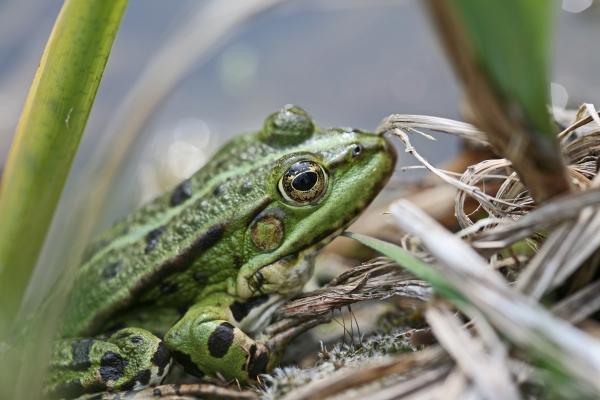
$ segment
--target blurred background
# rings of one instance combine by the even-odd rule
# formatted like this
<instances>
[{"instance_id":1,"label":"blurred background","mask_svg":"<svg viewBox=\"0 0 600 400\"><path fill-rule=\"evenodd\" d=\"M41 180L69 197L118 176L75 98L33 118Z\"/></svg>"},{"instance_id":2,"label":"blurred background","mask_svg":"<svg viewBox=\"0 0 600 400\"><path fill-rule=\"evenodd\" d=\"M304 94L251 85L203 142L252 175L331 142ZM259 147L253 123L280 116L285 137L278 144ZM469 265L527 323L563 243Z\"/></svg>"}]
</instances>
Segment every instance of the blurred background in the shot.
<instances>
[{"instance_id":1,"label":"blurred background","mask_svg":"<svg viewBox=\"0 0 600 400\"><path fill-rule=\"evenodd\" d=\"M127 154L108 199L107 211L101 219L98 229L191 174L227 139L241 132L258 129L267 115L289 102L306 108L320 126L350 126L373 131L381 119L390 113L425 114L460 119L461 92L418 0L288 0L269 7L224 33L162 101L143 126L143 132ZM121 144L114 119L118 112L127 109L124 102L137 80L151 64L157 51L194 15L211 2L196 0L131 0L116 40L64 197L72 200L61 204L52 233L67 226L56 221L69 215L65 204L76 204L80 192L93 189L98 168ZM62 2L58 0L0 0L0 166L4 163L18 117L42 51ZM599 103L600 95L596 90L600 58L595 51L600 29L598 0L555 0L556 8L552 93L553 105L559 107L576 107L583 102ZM414 139L421 153L437 165L452 158L459 152L460 143L452 138L440 136L436 142ZM418 172L411 170L399 173L395 183L411 180ZM416 164L405 156L402 165Z\"/></svg>"}]
</instances>

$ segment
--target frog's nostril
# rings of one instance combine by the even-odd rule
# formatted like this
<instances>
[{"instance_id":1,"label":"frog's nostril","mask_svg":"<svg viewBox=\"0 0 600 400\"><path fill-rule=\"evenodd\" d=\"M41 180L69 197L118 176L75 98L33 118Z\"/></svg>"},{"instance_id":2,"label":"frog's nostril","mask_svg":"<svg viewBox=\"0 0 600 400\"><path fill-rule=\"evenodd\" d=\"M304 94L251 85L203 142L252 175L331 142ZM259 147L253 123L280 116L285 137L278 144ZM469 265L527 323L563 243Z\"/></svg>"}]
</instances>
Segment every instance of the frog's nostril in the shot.
<instances>
[{"instance_id":1,"label":"frog's nostril","mask_svg":"<svg viewBox=\"0 0 600 400\"><path fill-rule=\"evenodd\" d=\"M361 154L363 150L363 146L359 144L354 144L351 150L351 152L353 157L357 157Z\"/></svg>"}]
</instances>

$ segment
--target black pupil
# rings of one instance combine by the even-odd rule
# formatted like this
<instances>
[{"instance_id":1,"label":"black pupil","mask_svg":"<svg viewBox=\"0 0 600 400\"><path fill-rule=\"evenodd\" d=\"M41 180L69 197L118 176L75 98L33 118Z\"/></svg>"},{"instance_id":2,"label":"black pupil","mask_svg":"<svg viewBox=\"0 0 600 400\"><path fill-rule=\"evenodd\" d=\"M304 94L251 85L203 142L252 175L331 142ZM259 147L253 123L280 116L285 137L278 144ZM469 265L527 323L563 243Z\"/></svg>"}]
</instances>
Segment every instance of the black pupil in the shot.
<instances>
[{"instance_id":1,"label":"black pupil","mask_svg":"<svg viewBox=\"0 0 600 400\"><path fill-rule=\"evenodd\" d=\"M312 171L308 171L300 174L294 178L292 182L292 186L297 190L302 191L307 191L311 189L316 183L318 179L317 173Z\"/></svg>"}]
</instances>

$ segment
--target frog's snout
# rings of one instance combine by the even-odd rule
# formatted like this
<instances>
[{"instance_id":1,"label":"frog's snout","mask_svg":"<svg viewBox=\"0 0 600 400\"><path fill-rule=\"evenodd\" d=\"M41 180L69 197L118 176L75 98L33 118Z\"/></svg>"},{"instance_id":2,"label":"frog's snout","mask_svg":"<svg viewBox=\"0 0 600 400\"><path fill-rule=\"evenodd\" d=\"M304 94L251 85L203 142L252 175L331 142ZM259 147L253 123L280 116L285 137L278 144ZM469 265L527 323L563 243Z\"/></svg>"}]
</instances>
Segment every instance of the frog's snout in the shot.
<instances>
[{"instance_id":1,"label":"frog's snout","mask_svg":"<svg viewBox=\"0 0 600 400\"><path fill-rule=\"evenodd\" d=\"M363 133L362 147L364 152L369 153L369 157L378 157L385 164L391 165L393 169L396 163L397 157L396 148L389 139L389 137L385 137L381 134L367 133Z\"/></svg>"},{"instance_id":2,"label":"frog's snout","mask_svg":"<svg viewBox=\"0 0 600 400\"><path fill-rule=\"evenodd\" d=\"M389 137L386 137L380 136L382 139L384 143L384 149L387 154L391 160L392 166L396 167L395 166L397 159L397 153L396 149L394 145L389 139Z\"/></svg>"}]
</instances>

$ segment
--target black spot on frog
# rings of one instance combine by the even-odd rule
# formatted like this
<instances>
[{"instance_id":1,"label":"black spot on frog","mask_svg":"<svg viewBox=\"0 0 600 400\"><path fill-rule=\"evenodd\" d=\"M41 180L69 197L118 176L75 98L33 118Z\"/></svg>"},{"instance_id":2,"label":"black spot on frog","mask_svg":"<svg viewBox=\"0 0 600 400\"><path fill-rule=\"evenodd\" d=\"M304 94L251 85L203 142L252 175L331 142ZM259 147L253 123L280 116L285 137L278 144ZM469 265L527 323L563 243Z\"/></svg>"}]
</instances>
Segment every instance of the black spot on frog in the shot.
<instances>
[{"instance_id":1,"label":"black spot on frog","mask_svg":"<svg viewBox=\"0 0 600 400\"><path fill-rule=\"evenodd\" d=\"M78 339L73 341L71 345L73 369L81 371L85 370L91 366L91 364L89 356L91 348L94 342L94 339Z\"/></svg>"},{"instance_id":2,"label":"black spot on frog","mask_svg":"<svg viewBox=\"0 0 600 400\"><path fill-rule=\"evenodd\" d=\"M104 354L101 359L100 367L99 372L103 382L115 381L123 377L125 368L129 362L119 354L109 351Z\"/></svg>"},{"instance_id":3,"label":"black spot on frog","mask_svg":"<svg viewBox=\"0 0 600 400\"><path fill-rule=\"evenodd\" d=\"M103 268L101 273L103 279L108 280L114 278L119 272L122 269L123 265L122 261L118 260L120 261L113 262L107 265Z\"/></svg>"},{"instance_id":4,"label":"black spot on frog","mask_svg":"<svg viewBox=\"0 0 600 400\"><path fill-rule=\"evenodd\" d=\"M202 271L197 271L193 273L193 278L197 283L202 284L206 284L206 274Z\"/></svg>"},{"instance_id":5,"label":"black spot on frog","mask_svg":"<svg viewBox=\"0 0 600 400\"><path fill-rule=\"evenodd\" d=\"M154 365L158 366L159 370L158 371L158 375L163 375L165 369L169 364L171 356L169 351L162 341L160 342L156 351L153 356L151 361Z\"/></svg>"},{"instance_id":6,"label":"black spot on frog","mask_svg":"<svg viewBox=\"0 0 600 400\"><path fill-rule=\"evenodd\" d=\"M268 353L264 352L258 353L256 345L252 345L250 349L250 354L248 362L247 370L248 374L251 379L256 379L259 374L266 372L267 367L269 358Z\"/></svg>"},{"instance_id":7,"label":"black spot on frog","mask_svg":"<svg viewBox=\"0 0 600 400\"><path fill-rule=\"evenodd\" d=\"M184 180L174 189L171 195L170 200L170 206L177 206L181 204L192 196L192 188L190 180Z\"/></svg>"},{"instance_id":8,"label":"black spot on frog","mask_svg":"<svg viewBox=\"0 0 600 400\"><path fill-rule=\"evenodd\" d=\"M202 377L204 374L197 366L192 360L188 354L182 352L176 351L173 355L176 360L184 368L186 372L198 377Z\"/></svg>"},{"instance_id":9,"label":"black spot on frog","mask_svg":"<svg viewBox=\"0 0 600 400\"><path fill-rule=\"evenodd\" d=\"M149 384L151 377L151 372L148 368L139 372L131 379L120 386L120 390L125 391L132 390L135 386L136 383L140 383L140 384L145 386Z\"/></svg>"},{"instance_id":10,"label":"black spot on frog","mask_svg":"<svg viewBox=\"0 0 600 400\"><path fill-rule=\"evenodd\" d=\"M211 355L216 358L221 358L225 356L229 350L233 342L234 336L234 326L227 322L223 322L212 332L208 340L208 348Z\"/></svg>"},{"instance_id":11,"label":"black spot on frog","mask_svg":"<svg viewBox=\"0 0 600 400\"><path fill-rule=\"evenodd\" d=\"M147 254L154 250L157 247L160 236L161 236L165 229L165 226L161 226L155 229L154 229L147 233L146 238L145 236L146 242L145 253Z\"/></svg>"},{"instance_id":12,"label":"black spot on frog","mask_svg":"<svg viewBox=\"0 0 600 400\"><path fill-rule=\"evenodd\" d=\"M268 295L262 295L258 296L252 297L246 301L242 303L237 301L233 302L230 307L233 316L237 322L239 322L246 317L253 308L263 304L268 301L269 297Z\"/></svg>"},{"instance_id":13,"label":"black spot on frog","mask_svg":"<svg viewBox=\"0 0 600 400\"><path fill-rule=\"evenodd\" d=\"M239 191L243 196L243 194L247 194L251 191L253 187L253 183L249 181L245 181L241 186L239 190Z\"/></svg>"},{"instance_id":14,"label":"black spot on frog","mask_svg":"<svg viewBox=\"0 0 600 400\"><path fill-rule=\"evenodd\" d=\"M223 187L220 185L219 185L214 188L213 193L214 196L217 197L221 196L225 191Z\"/></svg>"},{"instance_id":15,"label":"black spot on frog","mask_svg":"<svg viewBox=\"0 0 600 400\"><path fill-rule=\"evenodd\" d=\"M163 282L159 285L159 289L162 294L172 294L178 291L178 284L174 282L170 282L166 281L164 282Z\"/></svg>"}]
</instances>

